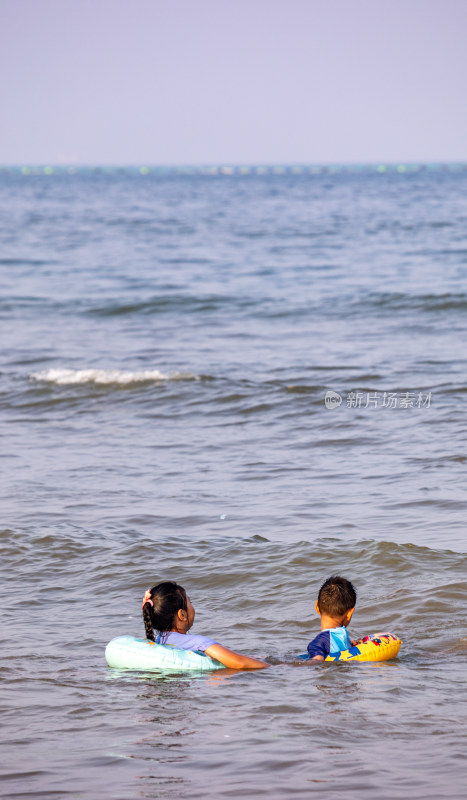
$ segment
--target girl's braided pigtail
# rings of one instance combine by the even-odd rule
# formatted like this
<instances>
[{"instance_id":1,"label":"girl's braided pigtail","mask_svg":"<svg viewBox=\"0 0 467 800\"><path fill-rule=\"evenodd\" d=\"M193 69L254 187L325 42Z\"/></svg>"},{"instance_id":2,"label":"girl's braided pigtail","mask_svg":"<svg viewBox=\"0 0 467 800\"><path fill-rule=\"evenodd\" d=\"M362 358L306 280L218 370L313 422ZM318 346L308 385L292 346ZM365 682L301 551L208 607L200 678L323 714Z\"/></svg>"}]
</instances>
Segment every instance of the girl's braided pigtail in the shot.
<instances>
[{"instance_id":1,"label":"girl's braided pigtail","mask_svg":"<svg viewBox=\"0 0 467 800\"><path fill-rule=\"evenodd\" d=\"M154 642L155 640L151 613L153 606L150 590L147 590L144 596L143 600L142 609L144 625L145 625L146 639Z\"/></svg>"},{"instance_id":2,"label":"girl's braided pigtail","mask_svg":"<svg viewBox=\"0 0 467 800\"><path fill-rule=\"evenodd\" d=\"M151 641L155 641L154 633L151 618L151 606L147 602L143 608L143 620L145 626L146 638Z\"/></svg>"}]
</instances>

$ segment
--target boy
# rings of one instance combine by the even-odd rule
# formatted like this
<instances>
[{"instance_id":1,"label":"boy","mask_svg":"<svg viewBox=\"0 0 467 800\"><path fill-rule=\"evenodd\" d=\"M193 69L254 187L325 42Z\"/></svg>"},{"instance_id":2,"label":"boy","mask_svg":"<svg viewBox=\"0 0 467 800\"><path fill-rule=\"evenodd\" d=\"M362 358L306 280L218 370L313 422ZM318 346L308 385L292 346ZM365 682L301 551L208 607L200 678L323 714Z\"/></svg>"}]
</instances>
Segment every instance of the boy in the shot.
<instances>
[{"instance_id":1,"label":"boy","mask_svg":"<svg viewBox=\"0 0 467 800\"><path fill-rule=\"evenodd\" d=\"M323 661L329 653L348 649L353 646L346 629L354 612L356 603L356 592L350 581L337 575L326 580L321 586L315 606L316 610L321 617L321 633L307 645L308 654L310 659L314 661Z\"/></svg>"}]
</instances>

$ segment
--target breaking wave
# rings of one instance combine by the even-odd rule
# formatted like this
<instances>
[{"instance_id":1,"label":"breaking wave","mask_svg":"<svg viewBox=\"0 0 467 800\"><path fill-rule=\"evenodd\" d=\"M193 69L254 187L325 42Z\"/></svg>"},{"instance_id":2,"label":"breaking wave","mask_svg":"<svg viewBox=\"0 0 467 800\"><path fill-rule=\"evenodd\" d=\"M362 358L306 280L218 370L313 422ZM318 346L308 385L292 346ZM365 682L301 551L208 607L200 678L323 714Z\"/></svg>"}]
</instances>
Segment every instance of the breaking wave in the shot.
<instances>
[{"instance_id":1,"label":"breaking wave","mask_svg":"<svg viewBox=\"0 0 467 800\"><path fill-rule=\"evenodd\" d=\"M87 384L100 385L127 385L175 380L198 380L198 377L189 373L182 373L178 372L164 373L158 370L126 371L111 369L83 369L79 370L67 369L50 369L42 371L31 373L29 377L32 381L65 385Z\"/></svg>"}]
</instances>

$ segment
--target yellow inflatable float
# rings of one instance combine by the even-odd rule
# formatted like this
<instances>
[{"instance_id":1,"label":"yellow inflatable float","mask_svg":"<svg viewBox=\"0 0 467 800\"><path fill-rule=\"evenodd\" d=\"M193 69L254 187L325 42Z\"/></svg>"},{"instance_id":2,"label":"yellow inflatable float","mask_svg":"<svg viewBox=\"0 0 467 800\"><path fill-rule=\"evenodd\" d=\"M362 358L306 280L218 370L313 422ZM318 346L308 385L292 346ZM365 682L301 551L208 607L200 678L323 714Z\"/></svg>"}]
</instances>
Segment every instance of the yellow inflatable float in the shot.
<instances>
[{"instance_id":1,"label":"yellow inflatable float","mask_svg":"<svg viewBox=\"0 0 467 800\"><path fill-rule=\"evenodd\" d=\"M371 636L366 636L348 650L331 653L326 657L325 661L351 661L368 662L385 661L394 658L399 652L402 642L398 637L390 633L378 633Z\"/></svg>"}]
</instances>

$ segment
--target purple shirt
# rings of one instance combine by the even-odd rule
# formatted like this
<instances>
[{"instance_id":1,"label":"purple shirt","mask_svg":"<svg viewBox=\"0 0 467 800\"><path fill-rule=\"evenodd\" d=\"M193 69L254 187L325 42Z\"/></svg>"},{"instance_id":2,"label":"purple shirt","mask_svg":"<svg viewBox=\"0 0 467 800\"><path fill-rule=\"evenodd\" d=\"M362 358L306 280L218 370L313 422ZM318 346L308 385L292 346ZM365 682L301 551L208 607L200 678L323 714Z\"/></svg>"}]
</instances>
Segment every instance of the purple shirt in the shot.
<instances>
[{"instance_id":1,"label":"purple shirt","mask_svg":"<svg viewBox=\"0 0 467 800\"><path fill-rule=\"evenodd\" d=\"M203 652L211 646L219 643L205 636L192 634L184 634L173 631L167 631L158 634L155 640L157 644L170 645L181 649L199 651Z\"/></svg>"}]
</instances>

